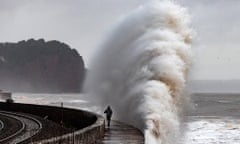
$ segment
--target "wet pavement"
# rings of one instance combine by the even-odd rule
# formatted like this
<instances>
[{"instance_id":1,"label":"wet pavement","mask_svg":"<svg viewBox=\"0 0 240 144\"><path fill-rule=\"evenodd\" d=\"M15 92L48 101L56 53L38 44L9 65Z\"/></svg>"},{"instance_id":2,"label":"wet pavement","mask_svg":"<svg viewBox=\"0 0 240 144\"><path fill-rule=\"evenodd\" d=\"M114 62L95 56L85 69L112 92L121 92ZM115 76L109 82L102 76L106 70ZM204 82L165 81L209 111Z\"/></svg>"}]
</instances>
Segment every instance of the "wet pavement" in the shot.
<instances>
[{"instance_id":1,"label":"wet pavement","mask_svg":"<svg viewBox=\"0 0 240 144\"><path fill-rule=\"evenodd\" d=\"M111 126L110 128L106 128L106 131L103 139L96 144L144 144L144 137L140 131L132 126L122 123L121 122L113 121Z\"/></svg>"}]
</instances>

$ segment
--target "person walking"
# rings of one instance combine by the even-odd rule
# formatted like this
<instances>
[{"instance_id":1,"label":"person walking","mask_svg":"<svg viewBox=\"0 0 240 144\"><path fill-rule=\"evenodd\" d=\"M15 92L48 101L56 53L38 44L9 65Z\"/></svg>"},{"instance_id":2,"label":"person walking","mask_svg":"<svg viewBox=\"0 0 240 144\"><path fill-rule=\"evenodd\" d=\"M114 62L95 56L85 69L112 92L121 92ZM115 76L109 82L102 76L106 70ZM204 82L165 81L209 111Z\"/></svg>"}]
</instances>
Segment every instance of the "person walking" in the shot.
<instances>
[{"instance_id":1,"label":"person walking","mask_svg":"<svg viewBox=\"0 0 240 144\"><path fill-rule=\"evenodd\" d=\"M111 107L109 106L105 109L104 113L106 114L107 123L108 129L110 126L110 125L112 114L113 113Z\"/></svg>"}]
</instances>

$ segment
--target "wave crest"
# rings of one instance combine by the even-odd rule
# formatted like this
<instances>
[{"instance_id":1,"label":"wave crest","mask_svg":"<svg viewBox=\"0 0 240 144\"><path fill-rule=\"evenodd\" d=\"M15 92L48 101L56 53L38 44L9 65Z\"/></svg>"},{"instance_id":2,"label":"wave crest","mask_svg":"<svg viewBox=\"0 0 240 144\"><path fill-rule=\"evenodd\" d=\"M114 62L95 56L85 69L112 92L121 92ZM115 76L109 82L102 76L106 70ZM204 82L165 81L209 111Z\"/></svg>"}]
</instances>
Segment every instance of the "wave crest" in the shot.
<instances>
[{"instance_id":1,"label":"wave crest","mask_svg":"<svg viewBox=\"0 0 240 144\"><path fill-rule=\"evenodd\" d=\"M192 34L192 30L189 25L191 21L186 10L170 1L153 1L133 11L127 16L119 21L107 38L92 66L91 73L87 76L86 88L91 91L91 95L96 100L97 104L103 107L109 104L113 107L117 119L133 125L140 129L145 134L145 144L174 144L179 134L180 118L180 114L187 98L184 92L186 85L186 80L188 71L191 65L192 53L191 48Z\"/></svg>"}]
</instances>

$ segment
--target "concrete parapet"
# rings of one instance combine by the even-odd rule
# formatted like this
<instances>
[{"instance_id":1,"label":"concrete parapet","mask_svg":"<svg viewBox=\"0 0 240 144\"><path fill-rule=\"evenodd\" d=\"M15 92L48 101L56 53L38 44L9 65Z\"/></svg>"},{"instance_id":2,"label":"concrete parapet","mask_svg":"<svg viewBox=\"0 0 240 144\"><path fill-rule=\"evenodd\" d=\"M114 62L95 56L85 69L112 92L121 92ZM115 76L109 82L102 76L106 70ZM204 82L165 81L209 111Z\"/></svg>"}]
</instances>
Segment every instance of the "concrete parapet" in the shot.
<instances>
[{"instance_id":1,"label":"concrete parapet","mask_svg":"<svg viewBox=\"0 0 240 144\"><path fill-rule=\"evenodd\" d=\"M93 144L97 142L97 140L100 140L104 135L105 124L104 123L104 118L100 116L98 116L97 121L93 124L87 127L77 131L60 136L36 142L32 143L35 144L71 144Z\"/></svg>"}]
</instances>

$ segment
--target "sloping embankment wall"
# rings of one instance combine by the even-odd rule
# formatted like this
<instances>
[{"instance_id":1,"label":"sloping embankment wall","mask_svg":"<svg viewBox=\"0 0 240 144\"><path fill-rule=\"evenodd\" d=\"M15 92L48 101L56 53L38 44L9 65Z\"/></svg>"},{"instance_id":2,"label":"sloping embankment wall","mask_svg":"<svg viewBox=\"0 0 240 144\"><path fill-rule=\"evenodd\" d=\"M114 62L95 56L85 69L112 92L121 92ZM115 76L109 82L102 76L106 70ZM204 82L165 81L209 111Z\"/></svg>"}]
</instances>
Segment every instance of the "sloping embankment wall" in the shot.
<instances>
[{"instance_id":1,"label":"sloping embankment wall","mask_svg":"<svg viewBox=\"0 0 240 144\"><path fill-rule=\"evenodd\" d=\"M35 105L29 104L9 103L5 103L1 102L0 105L0 110L11 111L27 113L35 115L42 117L47 117L47 119L51 120L58 123L65 123L63 124L69 126L78 130L75 131L64 135L39 142L34 143L49 144L63 143L70 144L89 144L94 143L104 135L104 120L105 119L100 116L90 112L86 112L86 111L67 108L65 108L50 106Z\"/></svg>"}]
</instances>

